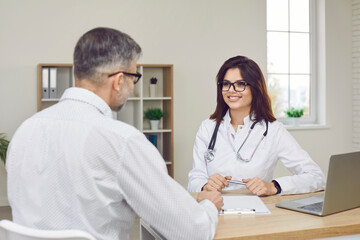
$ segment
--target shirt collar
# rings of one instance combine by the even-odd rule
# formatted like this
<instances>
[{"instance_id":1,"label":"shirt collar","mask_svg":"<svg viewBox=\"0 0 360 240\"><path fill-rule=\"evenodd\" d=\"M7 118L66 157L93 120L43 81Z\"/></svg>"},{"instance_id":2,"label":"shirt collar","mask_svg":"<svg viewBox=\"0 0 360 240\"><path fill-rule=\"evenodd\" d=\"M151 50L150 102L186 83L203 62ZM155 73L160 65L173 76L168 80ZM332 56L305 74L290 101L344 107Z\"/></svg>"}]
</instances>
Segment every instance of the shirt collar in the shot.
<instances>
[{"instance_id":1,"label":"shirt collar","mask_svg":"<svg viewBox=\"0 0 360 240\"><path fill-rule=\"evenodd\" d=\"M224 122L226 126L228 126L232 127L231 123L231 119L230 114L228 109L224 117ZM254 122L250 120L250 115L249 115L247 116L243 119L244 121L244 126L247 126L248 124Z\"/></svg>"},{"instance_id":2,"label":"shirt collar","mask_svg":"<svg viewBox=\"0 0 360 240\"><path fill-rule=\"evenodd\" d=\"M77 101L81 102L86 103L96 108L99 112L107 117L113 118L112 117L112 111L108 105L104 100L94 93L86 89L82 88L75 87L71 87L71 88L66 89L61 98L60 101L69 100Z\"/></svg>"}]
</instances>

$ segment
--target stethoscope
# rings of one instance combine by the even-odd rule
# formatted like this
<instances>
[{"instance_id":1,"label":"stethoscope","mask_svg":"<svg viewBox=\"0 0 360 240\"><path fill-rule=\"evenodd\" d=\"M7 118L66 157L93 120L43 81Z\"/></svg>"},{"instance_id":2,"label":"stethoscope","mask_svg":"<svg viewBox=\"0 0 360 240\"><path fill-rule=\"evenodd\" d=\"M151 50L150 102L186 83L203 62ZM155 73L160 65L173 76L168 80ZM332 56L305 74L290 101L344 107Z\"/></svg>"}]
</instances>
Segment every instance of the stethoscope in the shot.
<instances>
[{"instance_id":1,"label":"stethoscope","mask_svg":"<svg viewBox=\"0 0 360 240\"><path fill-rule=\"evenodd\" d=\"M245 162L250 162L256 151L258 147L268 132L268 121L264 121L266 122L266 129L257 145L256 146L252 154L249 159L244 158L240 155L240 151L247 140L250 134L255 126L259 121L255 121L251 126L247 135L245 139L237 151L236 156L238 161L239 160ZM215 157L215 152L214 148L218 131L220 124L216 124L216 125L207 150L204 154L204 158L206 163L209 163L213 161Z\"/></svg>"}]
</instances>

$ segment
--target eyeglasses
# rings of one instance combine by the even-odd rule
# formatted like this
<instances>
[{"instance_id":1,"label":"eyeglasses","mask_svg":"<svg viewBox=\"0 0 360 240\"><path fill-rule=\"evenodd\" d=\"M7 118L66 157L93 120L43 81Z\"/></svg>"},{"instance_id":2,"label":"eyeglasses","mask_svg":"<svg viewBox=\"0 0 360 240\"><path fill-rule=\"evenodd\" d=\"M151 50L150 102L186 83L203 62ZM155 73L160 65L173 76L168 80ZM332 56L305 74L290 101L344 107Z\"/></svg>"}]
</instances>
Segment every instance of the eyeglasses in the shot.
<instances>
[{"instance_id":1,"label":"eyeglasses","mask_svg":"<svg viewBox=\"0 0 360 240\"><path fill-rule=\"evenodd\" d=\"M142 76L143 75L138 72L134 73L130 73L122 71L118 71L120 72L113 73L107 76L110 77L111 77L119 73L123 73L124 75L128 75L133 77L133 81L135 85L138 81L139 81Z\"/></svg>"},{"instance_id":2,"label":"eyeglasses","mask_svg":"<svg viewBox=\"0 0 360 240\"><path fill-rule=\"evenodd\" d=\"M230 90L231 86L233 86L235 92L241 92L245 91L247 85L249 85L248 83L242 80L239 80L233 83L232 83L229 81L225 80L218 83L219 86L222 87L222 91L226 92Z\"/></svg>"}]
</instances>

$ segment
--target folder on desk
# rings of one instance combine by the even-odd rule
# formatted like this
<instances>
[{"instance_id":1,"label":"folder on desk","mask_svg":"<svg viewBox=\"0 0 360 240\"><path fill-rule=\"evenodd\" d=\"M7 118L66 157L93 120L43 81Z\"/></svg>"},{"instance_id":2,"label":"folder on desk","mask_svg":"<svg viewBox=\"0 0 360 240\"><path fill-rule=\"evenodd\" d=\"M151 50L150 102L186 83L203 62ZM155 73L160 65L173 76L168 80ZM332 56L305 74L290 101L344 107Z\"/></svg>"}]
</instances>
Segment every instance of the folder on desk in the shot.
<instances>
[{"instance_id":1,"label":"folder on desk","mask_svg":"<svg viewBox=\"0 0 360 240\"><path fill-rule=\"evenodd\" d=\"M42 70L42 98L44 99L48 99L50 97L49 92L49 68L47 67L43 67Z\"/></svg>"},{"instance_id":2,"label":"folder on desk","mask_svg":"<svg viewBox=\"0 0 360 240\"><path fill-rule=\"evenodd\" d=\"M55 67L51 67L50 70L50 75L49 73L50 79L49 78L50 87L49 85L50 89L50 98L53 99L57 98L57 68Z\"/></svg>"},{"instance_id":3,"label":"folder on desk","mask_svg":"<svg viewBox=\"0 0 360 240\"><path fill-rule=\"evenodd\" d=\"M272 213L269 210L260 198L261 197L255 196L223 196L223 200L224 204L221 211L220 210L220 215L246 214L268 214Z\"/></svg>"}]
</instances>

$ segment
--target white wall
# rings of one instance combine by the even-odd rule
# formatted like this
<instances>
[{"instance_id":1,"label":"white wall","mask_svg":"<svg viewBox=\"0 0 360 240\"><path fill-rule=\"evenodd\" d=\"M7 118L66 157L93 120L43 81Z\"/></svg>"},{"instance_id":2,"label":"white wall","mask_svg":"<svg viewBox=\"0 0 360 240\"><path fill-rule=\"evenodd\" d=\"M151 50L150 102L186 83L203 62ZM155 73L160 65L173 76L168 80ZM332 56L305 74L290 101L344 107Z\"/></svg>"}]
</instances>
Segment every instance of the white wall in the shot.
<instances>
[{"instance_id":1,"label":"white wall","mask_svg":"<svg viewBox=\"0 0 360 240\"><path fill-rule=\"evenodd\" d=\"M352 40L353 41L352 48L352 64L353 70L352 74L353 82L353 123L353 146L360 149L360 0L352 0L352 26L353 24L352 33L353 31Z\"/></svg>"},{"instance_id":2,"label":"white wall","mask_svg":"<svg viewBox=\"0 0 360 240\"><path fill-rule=\"evenodd\" d=\"M227 58L237 55L245 55L255 60L265 73L266 69L266 27L265 22L266 0L229 0L225 1L209 0L134 0L130 1L112 0L105 1L95 0L66 0L58 1L0 0L0 132L5 132L10 138L21 122L36 112L36 64L41 63L71 63L73 49L79 37L86 31L94 27L103 26L116 28L129 34L142 46L144 54L139 63L174 64L174 83L175 165L175 178L182 186L187 186L187 175L192 166L192 147L195 135L201 121L209 116L215 108L215 76L220 66ZM328 129L296 131L291 132L299 142L320 165L326 172L328 157L331 153L351 151L351 5L350 1L326 0L326 106ZM6 203L6 172L0 163L0 205ZM279 167L277 175L287 174L285 169Z\"/></svg>"}]
</instances>

